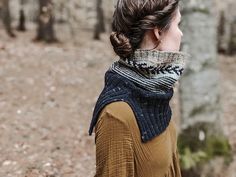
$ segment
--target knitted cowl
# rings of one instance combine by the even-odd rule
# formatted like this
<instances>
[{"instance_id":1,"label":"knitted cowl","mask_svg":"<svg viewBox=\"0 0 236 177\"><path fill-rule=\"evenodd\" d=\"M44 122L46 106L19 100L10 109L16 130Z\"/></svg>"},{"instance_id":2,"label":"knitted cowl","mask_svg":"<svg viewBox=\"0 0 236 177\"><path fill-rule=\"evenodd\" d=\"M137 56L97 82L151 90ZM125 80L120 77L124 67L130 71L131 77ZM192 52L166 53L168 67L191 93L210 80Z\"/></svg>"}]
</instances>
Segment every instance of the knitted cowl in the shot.
<instances>
[{"instance_id":1,"label":"knitted cowl","mask_svg":"<svg viewBox=\"0 0 236 177\"><path fill-rule=\"evenodd\" d=\"M163 51L151 50L145 50L137 49L132 57L128 58L121 58L113 63L105 73L105 85L97 100L90 125L89 131L89 135L92 135L93 129L96 124L102 109L108 104L117 101L123 101L129 104L133 111L139 127L142 142L146 142L162 133L168 126L171 119L172 113L169 103L173 95L173 87L183 73L186 59L189 57L189 54L182 52Z\"/></svg>"}]
</instances>

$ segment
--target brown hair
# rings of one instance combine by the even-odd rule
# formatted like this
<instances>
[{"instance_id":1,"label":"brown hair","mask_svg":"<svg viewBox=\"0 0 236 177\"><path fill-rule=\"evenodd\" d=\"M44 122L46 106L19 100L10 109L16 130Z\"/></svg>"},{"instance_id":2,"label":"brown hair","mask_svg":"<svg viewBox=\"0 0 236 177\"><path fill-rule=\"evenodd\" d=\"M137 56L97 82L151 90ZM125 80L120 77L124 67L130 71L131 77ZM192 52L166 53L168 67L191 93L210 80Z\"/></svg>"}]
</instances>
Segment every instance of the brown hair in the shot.
<instances>
[{"instance_id":1,"label":"brown hair","mask_svg":"<svg viewBox=\"0 0 236 177\"><path fill-rule=\"evenodd\" d=\"M132 55L135 49L139 48L144 36L146 30L153 29L157 27L160 31L166 31L169 29L171 21L175 15L176 9L178 8L179 0L118 0L113 16L112 27L112 32L110 36L110 40L114 50L116 54L122 58L128 57Z\"/></svg>"}]
</instances>

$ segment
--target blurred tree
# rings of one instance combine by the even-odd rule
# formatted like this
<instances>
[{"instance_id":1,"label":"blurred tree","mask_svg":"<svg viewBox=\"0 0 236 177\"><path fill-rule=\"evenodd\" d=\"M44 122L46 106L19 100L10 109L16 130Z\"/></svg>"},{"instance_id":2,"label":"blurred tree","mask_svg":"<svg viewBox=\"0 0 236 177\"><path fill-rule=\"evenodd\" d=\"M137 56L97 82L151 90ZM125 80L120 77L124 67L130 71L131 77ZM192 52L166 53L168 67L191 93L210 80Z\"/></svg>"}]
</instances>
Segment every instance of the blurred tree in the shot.
<instances>
[{"instance_id":1,"label":"blurred tree","mask_svg":"<svg viewBox=\"0 0 236 177\"><path fill-rule=\"evenodd\" d=\"M58 41L55 35L54 26L53 6L52 0L39 0L39 11L38 22L37 35L35 39L37 41L44 41L49 43L56 42Z\"/></svg>"},{"instance_id":2,"label":"blurred tree","mask_svg":"<svg viewBox=\"0 0 236 177\"><path fill-rule=\"evenodd\" d=\"M16 36L13 32L11 25L12 20L11 18L9 4L9 0L2 0L0 1L1 5L0 4L1 12L1 17L3 21L4 26L7 32L10 37L16 37Z\"/></svg>"},{"instance_id":3,"label":"blurred tree","mask_svg":"<svg viewBox=\"0 0 236 177\"><path fill-rule=\"evenodd\" d=\"M204 154L197 159L198 162L204 156L208 158L218 150L216 146L208 146L214 137L216 142L219 142L228 147L222 137L225 137L222 125L222 112L219 87L220 87L219 73L217 51L217 20L213 6L214 0L200 0L196 1L182 0L185 6L182 12L183 19L181 27L184 35L183 37L182 46L183 50L191 54L184 74L181 80L180 88L181 110L181 124L182 132L179 137L179 142L181 144L180 152L184 154L186 148L190 148L191 154ZM197 170L199 177L204 175L201 170ZM228 152L223 152L222 154L228 154ZM202 165L206 164L200 163Z\"/></svg>"},{"instance_id":4,"label":"blurred tree","mask_svg":"<svg viewBox=\"0 0 236 177\"><path fill-rule=\"evenodd\" d=\"M217 46L218 48L218 52L221 53L226 53L226 49L223 47L222 46L222 41L223 43L222 39L225 34L225 24L226 26L225 21L226 21L225 17L225 14L223 10L220 12L219 22L218 25L218 36L217 34L218 40Z\"/></svg>"},{"instance_id":5,"label":"blurred tree","mask_svg":"<svg viewBox=\"0 0 236 177\"><path fill-rule=\"evenodd\" d=\"M236 7L236 1L233 1L229 2L221 2L225 4L224 7L221 7L221 10L219 14L218 33L218 49L219 53L222 53L228 55L233 55L236 47L235 46L235 30L234 23L235 25L236 13L235 9Z\"/></svg>"},{"instance_id":6,"label":"blurred tree","mask_svg":"<svg viewBox=\"0 0 236 177\"><path fill-rule=\"evenodd\" d=\"M96 5L97 17L97 21L95 27L94 35L94 39L100 39L100 34L103 32L105 32L105 25L104 18L104 14L102 6L102 0L97 0L96 3L97 1Z\"/></svg>"},{"instance_id":7,"label":"blurred tree","mask_svg":"<svg viewBox=\"0 0 236 177\"><path fill-rule=\"evenodd\" d=\"M230 30L231 29L230 37L229 46L229 54L231 55L235 55L236 53L236 16L233 22L232 20L231 26Z\"/></svg>"},{"instance_id":8,"label":"blurred tree","mask_svg":"<svg viewBox=\"0 0 236 177\"><path fill-rule=\"evenodd\" d=\"M18 29L17 27L18 31L26 31L25 22L25 18L24 7L23 9L25 2L25 0L20 0L21 7L20 11L19 20Z\"/></svg>"}]
</instances>

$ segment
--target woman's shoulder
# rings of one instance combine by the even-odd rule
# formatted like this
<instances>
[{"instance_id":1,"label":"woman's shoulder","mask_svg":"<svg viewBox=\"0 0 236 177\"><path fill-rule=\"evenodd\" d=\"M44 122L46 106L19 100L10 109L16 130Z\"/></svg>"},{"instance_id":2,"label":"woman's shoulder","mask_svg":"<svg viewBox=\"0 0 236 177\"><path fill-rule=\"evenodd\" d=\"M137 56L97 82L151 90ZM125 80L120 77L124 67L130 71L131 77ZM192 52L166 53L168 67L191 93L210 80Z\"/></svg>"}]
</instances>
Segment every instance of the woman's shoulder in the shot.
<instances>
[{"instance_id":1,"label":"woman's shoulder","mask_svg":"<svg viewBox=\"0 0 236 177\"><path fill-rule=\"evenodd\" d=\"M113 134L110 132L115 132L117 138L119 138L119 134L122 138L130 139L132 136L131 130L135 122L135 118L133 114L132 110L128 103L121 101L118 101L107 104L102 110L98 118L98 121L95 126L95 134L96 132L95 141L100 136L105 134L110 137L113 137ZM105 132L109 132L110 133L105 133Z\"/></svg>"},{"instance_id":2,"label":"woman's shoulder","mask_svg":"<svg viewBox=\"0 0 236 177\"><path fill-rule=\"evenodd\" d=\"M106 105L102 110L99 117L101 117L100 118L105 116L110 118L118 120L123 123L128 124L129 124L136 119L134 119L134 114L132 110L132 109L129 104L123 101L115 101L117 102L113 102Z\"/></svg>"}]
</instances>

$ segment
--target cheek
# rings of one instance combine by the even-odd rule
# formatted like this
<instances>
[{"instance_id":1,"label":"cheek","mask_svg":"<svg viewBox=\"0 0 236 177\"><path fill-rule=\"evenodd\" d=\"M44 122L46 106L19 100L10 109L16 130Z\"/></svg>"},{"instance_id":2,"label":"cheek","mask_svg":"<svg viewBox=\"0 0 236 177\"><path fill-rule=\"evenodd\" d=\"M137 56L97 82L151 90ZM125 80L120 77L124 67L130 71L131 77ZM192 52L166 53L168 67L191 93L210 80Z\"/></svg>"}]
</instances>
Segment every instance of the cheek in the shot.
<instances>
[{"instance_id":1,"label":"cheek","mask_svg":"<svg viewBox=\"0 0 236 177\"><path fill-rule=\"evenodd\" d=\"M167 35L170 41L175 42L179 41L181 39L181 35L182 33L180 29L176 26L175 26L170 29L168 34Z\"/></svg>"},{"instance_id":2,"label":"cheek","mask_svg":"<svg viewBox=\"0 0 236 177\"><path fill-rule=\"evenodd\" d=\"M178 23L176 22L174 23L172 23L170 30L173 34L178 35L182 32L181 31Z\"/></svg>"},{"instance_id":3,"label":"cheek","mask_svg":"<svg viewBox=\"0 0 236 177\"><path fill-rule=\"evenodd\" d=\"M175 28L173 34L174 35L176 39L181 39L182 36L182 32L178 26L176 27Z\"/></svg>"},{"instance_id":4,"label":"cheek","mask_svg":"<svg viewBox=\"0 0 236 177\"><path fill-rule=\"evenodd\" d=\"M168 31L167 34L166 32L162 39L162 44L161 42L160 49L163 50L178 51L180 46L181 41L182 33L178 26L176 25L172 25Z\"/></svg>"},{"instance_id":5,"label":"cheek","mask_svg":"<svg viewBox=\"0 0 236 177\"><path fill-rule=\"evenodd\" d=\"M178 27L178 31L180 38L183 36L182 30Z\"/></svg>"},{"instance_id":6,"label":"cheek","mask_svg":"<svg viewBox=\"0 0 236 177\"><path fill-rule=\"evenodd\" d=\"M171 45L176 47L177 49L180 44L181 42L182 33L180 29L179 28L175 28L169 36L169 42L167 43L171 44Z\"/></svg>"}]
</instances>

